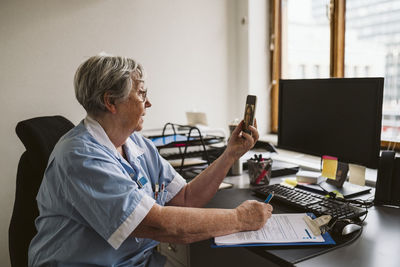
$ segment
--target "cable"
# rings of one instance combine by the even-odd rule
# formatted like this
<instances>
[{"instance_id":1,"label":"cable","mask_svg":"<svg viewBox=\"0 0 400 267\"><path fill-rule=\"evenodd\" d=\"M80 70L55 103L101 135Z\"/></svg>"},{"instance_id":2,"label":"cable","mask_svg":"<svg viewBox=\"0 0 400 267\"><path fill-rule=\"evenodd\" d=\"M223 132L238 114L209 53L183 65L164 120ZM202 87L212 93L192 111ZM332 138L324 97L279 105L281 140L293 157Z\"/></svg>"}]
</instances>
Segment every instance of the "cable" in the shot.
<instances>
[{"instance_id":1,"label":"cable","mask_svg":"<svg viewBox=\"0 0 400 267\"><path fill-rule=\"evenodd\" d=\"M373 200L369 200L373 197L368 198L367 200L359 199L347 199L340 197L337 196L334 192L330 192L328 191L319 184L316 184L325 192L323 193L334 199L342 202L354 204L355 206L363 208L364 207L369 208L373 206L374 204Z\"/></svg>"},{"instance_id":2,"label":"cable","mask_svg":"<svg viewBox=\"0 0 400 267\"><path fill-rule=\"evenodd\" d=\"M357 206L355 207L365 208L366 212L365 216L363 219L359 219L359 222L352 221L350 222L358 224L361 226L366 219L368 214L368 209L372 207L374 203L371 197L366 200L360 199L346 199L342 197L338 197L334 192L329 192L319 184L317 184L324 192L326 194L331 198L343 202L348 205ZM326 230L328 230L332 229L334 225L337 221L336 221Z\"/></svg>"},{"instance_id":3,"label":"cable","mask_svg":"<svg viewBox=\"0 0 400 267\"><path fill-rule=\"evenodd\" d=\"M325 189L318 183L319 184L315 184L317 185L323 190L324 194L330 195L330 192Z\"/></svg>"},{"instance_id":4,"label":"cable","mask_svg":"<svg viewBox=\"0 0 400 267\"><path fill-rule=\"evenodd\" d=\"M339 201L347 203L352 204L355 206L363 208L371 208L374 204L373 200L369 200L372 198L366 199L368 200L358 199L347 199L336 197L335 199Z\"/></svg>"}]
</instances>

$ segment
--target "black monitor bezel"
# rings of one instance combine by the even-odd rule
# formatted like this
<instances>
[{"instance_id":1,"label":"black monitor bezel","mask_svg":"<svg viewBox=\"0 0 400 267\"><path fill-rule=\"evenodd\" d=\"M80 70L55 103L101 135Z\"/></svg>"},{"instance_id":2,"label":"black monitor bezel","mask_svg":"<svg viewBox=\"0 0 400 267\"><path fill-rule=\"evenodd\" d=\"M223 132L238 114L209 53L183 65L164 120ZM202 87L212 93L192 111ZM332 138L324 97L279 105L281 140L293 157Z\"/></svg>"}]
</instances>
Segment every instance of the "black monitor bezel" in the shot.
<instances>
[{"instance_id":1,"label":"black monitor bezel","mask_svg":"<svg viewBox=\"0 0 400 267\"><path fill-rule=\"evenodd\" d=\"M285 89L285 85L296 83L310 83L314 81L322 82L326 81L332 83L354 82L359 81L365 82L367 81L376 84L376 110L375 132L373 136L373 141L371 137L371 143L370 148L373 149L372 155L367 161L361 160L344 158L343 160L344 162L356 164L375 169L378 167L380 149L381 147L381 140L382 118L383 93L384 83L384 78L380 77L370 77L366 78L335 78L313 79L279 79L279 95L278 118L278 143L277 148L284 149L307 154L317 156L322 156L322 153L317 153L313 151L308 151L304 149L300 149L286 144L281 144L283 128L282 127L282 117L283 107L282 102L283 96Z\"/></svg>"}]
</instances>

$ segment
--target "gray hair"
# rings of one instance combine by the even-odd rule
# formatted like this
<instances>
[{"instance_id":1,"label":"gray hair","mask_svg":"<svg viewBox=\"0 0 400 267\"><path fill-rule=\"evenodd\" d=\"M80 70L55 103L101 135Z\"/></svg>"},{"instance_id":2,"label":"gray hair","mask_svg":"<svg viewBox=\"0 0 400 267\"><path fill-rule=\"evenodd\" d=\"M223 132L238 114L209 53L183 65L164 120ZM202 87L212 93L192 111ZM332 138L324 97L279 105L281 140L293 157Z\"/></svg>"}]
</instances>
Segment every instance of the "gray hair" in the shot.
<instances>
[{"instance_id":1,"label":"gray hair","mask_svg":"<svg viewBox=\"0 0 400 267\"><path fill-rule=\"evenodd\" d=\"M112 103L125 100L132 89L132 86L135 81L144 81L144 68L134 60L130 58L108 55L104 53L99 53L101 54L89 58L79 66L75 74L74 80L75 94L78 101L85 109L88 114L95 116L107 111L104 101L104 94L108 93Z\"/></svg>"}]
</instances>

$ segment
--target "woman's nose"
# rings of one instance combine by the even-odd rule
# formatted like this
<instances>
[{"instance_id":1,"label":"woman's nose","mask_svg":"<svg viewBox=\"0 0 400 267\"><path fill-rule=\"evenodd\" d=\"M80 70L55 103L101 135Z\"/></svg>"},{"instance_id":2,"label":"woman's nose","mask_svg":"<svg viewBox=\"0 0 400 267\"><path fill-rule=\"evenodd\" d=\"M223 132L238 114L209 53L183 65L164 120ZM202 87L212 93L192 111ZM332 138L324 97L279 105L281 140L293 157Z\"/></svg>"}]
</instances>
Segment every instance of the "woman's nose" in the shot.
<instances>
[{"instance_id":1,"label":"woman's nose","mask_svg":"<svg viewBox=\"0 0 400 267\"><path fill-rule=\"evenodd\" d=\"M152 106L151 102L150 102L148 97L147 96L145 104L145 108L148 108Z\"/></svg>"}]
</instances>

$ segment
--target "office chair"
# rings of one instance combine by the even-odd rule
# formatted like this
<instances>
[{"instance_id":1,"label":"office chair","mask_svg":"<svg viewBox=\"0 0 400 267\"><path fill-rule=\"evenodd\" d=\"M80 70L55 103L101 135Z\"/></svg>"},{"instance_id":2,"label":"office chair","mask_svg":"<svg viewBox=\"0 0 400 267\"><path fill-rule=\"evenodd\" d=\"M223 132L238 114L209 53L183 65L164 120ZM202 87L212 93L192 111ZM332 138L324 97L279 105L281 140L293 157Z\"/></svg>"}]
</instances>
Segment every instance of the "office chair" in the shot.
<instances>
[{"instance_id":1,"label":"office chair","mask_svg":"<svg viewBox=\"0 0 400 267\"><path fill-rule=\"evenodd\" d=\"M12 267L28 266L28 250L31 239L37 233L34 222L39 213L36 201L36 196L42 180L49 156L60 137L74 127L73 123L61 116L47 116L45 117L37 117L19 122L16 127L16 133L24 145L26 150L21 157L18 166L16 182L16 190L14 206L9 229L9 250L11 263Z\"/></svg>"}]
</instances>

